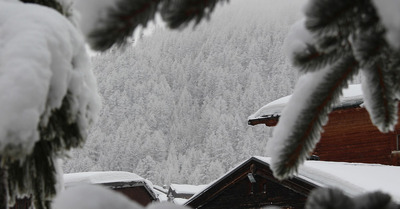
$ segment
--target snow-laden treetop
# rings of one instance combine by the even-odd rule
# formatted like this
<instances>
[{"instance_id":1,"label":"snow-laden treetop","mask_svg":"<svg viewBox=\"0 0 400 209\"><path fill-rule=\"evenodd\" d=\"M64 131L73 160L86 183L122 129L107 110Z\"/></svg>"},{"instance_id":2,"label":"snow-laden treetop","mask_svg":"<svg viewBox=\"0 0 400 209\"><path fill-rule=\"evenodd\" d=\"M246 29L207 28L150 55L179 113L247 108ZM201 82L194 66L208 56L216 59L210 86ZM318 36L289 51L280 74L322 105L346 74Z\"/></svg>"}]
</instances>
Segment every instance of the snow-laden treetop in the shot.
<instances>
[{"instance_id":1,"label":"snow-laden treetop","mask_svg":"<svg viewBox=\"0 0 400 209\"><path fill-rule=\"evenodd\" d=\"M292 96L293 95L289 95L287 96L286 96L269 103L261 108L256 112L254 114L250 115L248 119L251 120L260 118L280 116L282 111L291 98ZM361 86L360 84L356 84L352 85L349 85L349 87L343 90L343 94L340 98L340 100L334 107L334 108L338 108L356 105L361 105L363 102L363 96Z\"/></svg>"},{"instance_id":2,"label":"snow-laden treetop","mask_svg":"<svg viewBox=\"0 0 400 209\"><path fill-rule=\"evenodd\" d=\"M96 82L89 65L89 59L86 52L83 37L69 21L54 10L45 7L13 1L0 1L0 116L0 152L4 156L11 156L15 159L22 158L31 152L35 144L39 139L39 132L38 127L45 127L53 111L61 107L64 99L68 97L69 105L69 116L66 120L77 121L81 135L85 138L88 125L97 117L100 102L97 90Z\"/></svg>"}]
</instances>

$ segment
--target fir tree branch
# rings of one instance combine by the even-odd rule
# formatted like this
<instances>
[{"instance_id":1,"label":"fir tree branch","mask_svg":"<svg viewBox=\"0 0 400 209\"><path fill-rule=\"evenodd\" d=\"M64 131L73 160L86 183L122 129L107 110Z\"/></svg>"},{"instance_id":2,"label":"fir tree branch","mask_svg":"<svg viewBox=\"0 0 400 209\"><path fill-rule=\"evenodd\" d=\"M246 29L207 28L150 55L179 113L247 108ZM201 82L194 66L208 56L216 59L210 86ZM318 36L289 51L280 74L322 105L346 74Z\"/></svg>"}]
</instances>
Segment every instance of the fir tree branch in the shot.
<instances>
[{"instance_id":1,"label":"fir tree branch","mask_svg":"<svg viewBox=\"0 0 400 209\"><path fill-rule=\"evenodd\" d=\"M330 208L335 209L354 209L355 205L353 201L340 190L339 189L325 188L319 188L312 191L307 199L307 201L305 207L307 209L326 209Z\"/></svg>"},{"instance_id":2,"label":"fir tree branch","mask_svg":"<svg viewBox=\"0 0 400 209\"><path fill-rule=\"evenodd\" d=\"M4 159L7 166L8 175L13 177L8 179L9 195L12 201L20 194L32 195L32 200L36 209L46 209L50 208L49 201L56 195L56 163L55 161L56 157L63 156L65 151L77 147L82 146L85 141L79 128L76 120L71 120L69 112L72 98L69 92L63 100L62 106L58 109L54 110L47 125L38 127L40 134L40 140L35 144L33 152L27 156L24 160ZM34 188L33 192L29 188Z\"/></svg>"},{"instance_id":3,"label":"fir tree branch","mask_svg":"<svg viewBox=\"0 0 400 209\"><path fill-rule=\"evenodd\" d=\"M303 51L299 53L295 53L291 56L293 57L292 62L293 66L297 67L300 71L304 73L313 72L322 69L326 66L331 64L337 61L343 55L337 50L332 51L329 53L325 53L317 51L317 49L312 45L308 45L306 50Z\"/></svg>"},{"instance_id":4,"label":"fir tree branch","mask_svg":"<svg viewBox=\"0 0 400 209\"><path fill-rule=\"evenodd\" d=\"M299 165L306 160L310 152L314 149L316 144L319 140L323 125L325 125L328 119L328 115L331 111L333 106L338 100L343 88L347 87L349 81L358 71L358 64L350 52L347 52L342 58L333 65L323 70L314 73L308 74L316 83L311 82L302 84L302 88L313 91L304 96L302 91L295 91L291 100L283 112L280 121L274 131L274 136L272 140L268 145L272 157L273 155L271 166L275 177L279 179L283 179L293 175L296 172ZM293 101L293 98L304 97L306 103L302 104L297 104L298 101ZM294 113L289 107L294 106L301 105L303 109L297 109L298 112ZM323 86L323 88L313 88L314 85L319 86ZM284 146L272 147L277 144L283 144ZM286 115L287 111L291 113Z\"/></svg>"},{"instance_id":5,"label":"fir tree branch","mask_svg":"<svg viewBox=\"0 0 400 209\"><path fill-rule=\"evenodd\" d=\"M161 14L163 18L167 23L169 28L174 29L187 26L188 23L193 20L195 21L195 24L197 24L204 18L209 18L215 7L218 2L230 1L228 0L169 0L165 0L165 1L162 7Z\"/></svg>"},{"instance_id":6,"label":"fir tree branch","mask_svg":"<svg viewBox=\"0 0 400 209\"><path fill-rule=\"evenodd\" d=\"M381 62L369 68L363 68L362 73L362 78L363 92L365 100L365 105L370 115L371 120L374 125L377 126L380 131L385 133L394 130L396 124L398 119L398 102L396 96L396 89L395 89L390 71L384 63Z\"/></svg>"},{"instance_id":7,"label":"fir tree branch","mask_svg":"<svg viewBox=\"0 0 400 209\"><path fill-rule=\"evenodd\" d=\"M115 44L120 45L124 44L128 38L132 35L135 29L140 26L146 26L148 22L154 19L160 0L137 0L133 1L129 0L119 0L117 3L115 8L109 8L106 19L99 20L101 26L94 29L89 35L89 43L94 50L104 51L108 49Z\"/></svg>"},{"instance_id":8,"label":"fir tree branch","mask_svg":"<svg viewBox=\"0 0 400 209\"><path fill-rule=\"evenodd\" d=\"M94 50L105 51L115 44L119 46L125 44L127 40L133 33L136 28L140 26L146 27L147 23L155 18L156 12L160 12L163 19L171 29L181 28L187 26L190 21L194 20L197 25L203 18L209 18L215 7L218 2L223 2L228 0L157 0L119 0L116 5L117 6L108 9L107 17L100 20L100 27L96 28L88 34L89 43Z\"/></svg>"},{"instance_id":9,"label":"fir tree branch","mask_svg":"<svg viewBox=\"0 0 400 209\"><path fill-rule=\"evenodd\" d=\"M379 191L367 193L351 198L342 191L338 189L334 188L319 188L312 191L309 196L306 203L305 208L308 209L371 209L392 209L397 208L400 206L393 201L390 195L383 193Z\"/></svg>"},{"instance_id":10,"label":"fir tree branch","mask_svg":"<svg viewBox=\"0 0 400 209\"><path fill-rule=\"evenodd\" d=\"M60 13L61 14L66 15L62 6L57 0L19 0L22 2L27 3L31 3L38 4L40 5L49 7L54 9Z\"/></svg>"},{"instance_id":11,"label":"fir tree branch","mask_svg":"<svg viewBox=\"0 0 400 209\"><path fill-rule=\"evenodd\" d=\"M354 35L352 44L353 46L353 52L362 69L363 87L364 101L372 122L380 131L385 133L391 131L393 131L398 119L398 103L396 93L396 82L393 78L396 67L392 64L392 60L398 59L397 57L393 59L393 54L397 54L391 49L390 49L383 36L384 34L384 28L377 23L373 27L360 30Z\"/></svg>"},{"instance_id":12,"label":"fir tree branch","mask_svg":"<svg viewBox=\"0 0 400 209\"><path fill-rule=\"evenodd\" d=\"M362 4L363 0L344 1L330 0L310 0L306 8L305 13L307 18L306 23L306 27L311 31L321 34L326 34L337 35L341 25L348 25L349 21L354 15L356 6Z\"/></svg>"}]
</instances>

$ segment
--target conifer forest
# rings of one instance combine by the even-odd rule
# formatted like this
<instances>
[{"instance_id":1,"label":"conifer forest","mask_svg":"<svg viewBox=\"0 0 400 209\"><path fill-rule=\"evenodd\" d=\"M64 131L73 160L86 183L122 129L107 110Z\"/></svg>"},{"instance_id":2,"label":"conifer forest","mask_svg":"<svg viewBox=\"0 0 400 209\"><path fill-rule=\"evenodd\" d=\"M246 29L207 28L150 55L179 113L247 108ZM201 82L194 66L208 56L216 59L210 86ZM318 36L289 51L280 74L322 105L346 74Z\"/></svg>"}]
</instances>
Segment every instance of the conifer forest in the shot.
<instances>
[{"instance_id":1,"label":"conifer forest","mask_svg":"<svg viewBox=\"0 0 400 209\"><path fill-rule=\"evenodd\" d=\"M172 183L206 184L218 178L234 166L251 156L266 154L266 145L273 132L266 126L251 127L247 125L247 117L269 102L292 93L297 77L297 71L291 67L283 52L283 44L287 33L291 25L301 18L301 6L304 1L237 0L229 2L229 6L219 5L209 21L204 21L195 27L190 27L177 31L168 30L158 23L149 26L145 32L136 36L124 50L113 49L92 57L93 70L98 82L99 91L102 98L102 107L97 124L92 127L86 144L83 148L72 151L69 159L64 160L64 172L101 171L116 170L133 172L160 185Z\"/></svg>"}]
</instances>

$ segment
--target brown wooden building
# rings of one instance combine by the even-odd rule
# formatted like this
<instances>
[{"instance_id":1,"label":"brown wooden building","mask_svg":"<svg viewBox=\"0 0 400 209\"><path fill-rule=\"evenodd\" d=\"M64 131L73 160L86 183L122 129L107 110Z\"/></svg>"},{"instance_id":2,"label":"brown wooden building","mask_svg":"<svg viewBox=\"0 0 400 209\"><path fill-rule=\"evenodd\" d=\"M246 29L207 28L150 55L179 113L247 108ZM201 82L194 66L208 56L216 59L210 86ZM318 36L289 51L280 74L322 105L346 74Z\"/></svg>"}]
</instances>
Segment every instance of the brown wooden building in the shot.
<instances>
[{"instance_id":1,"label":"brown wooden building","mask_svg":"<svg viewBox=\"0 0 400 209\"><path fill-rule=\"evenodd\" d=\"M148 205L150 202L159 201L153 189L151 182L133 173L116 171L108 171L106 172L86 172L78 173L64 174L64 180L66 189L73 186L77 185L88 184L97 184L105 186L114 190L115 191L123 194L132 200L144 206Z\"/></svg>"},{"instance_id":2,"label":"brown wooden building","mask_svg":"<svg viewBox=\"0 0 400 209\"><path fill-rule=\"evenodd\" d=\"M190 198L195 194L204 189L207 185L197 185L179 184L170 184L167 195L169 201L173 202L174 199L186 199L186 200Z\"/></svg>"},{"instance_id":3,"label":"brown wooden building","mask_svg":"<svg viewBox=\"0 0 400 209\"><path fill-rule=\"evenodd\" d=\"M217 208L222 209L227 208L259 208L272 205L279 206L283 208L303 208L309 192L317 186L300 178L296 177L288 180L280 181L274 178L267 162L261 160L255 157L248 160L229 172L225 175L213 183L203 191L197 194L184 204L193 208L212 209Z\"/></svg>"},{"instance_id":4,"label":"brown wooden building","mask_svg":"<svg viewBox=\"0 0 400 209\"><path fill-rule=\"evenodd\" d=\"M313 153L318 156L321 160L332 161L356 162L367 163L376 163L390 165L400 165L400 126L397 125L394 132L383 134L372 123L368 113L363 106L362 94L359 85L352 85L352 94L346 94L346 91L340 102L329 115L329 120L322 133L320 142L317 145ZM251 125L264 124L271 127L275 126L279 122L280 112L289 98L284 96L281 101L277 100L263 107L256 113L249 117L248 124ZM353 92L359 92L358 94Z\"/></svg>"},{"instance_id":5,"label":"brown wooden building","mask_svg":"<svg viewBox=\"0 0 400 209\"><path fill-rule=\"evenodd\" d=\"M348 195L352 197L360 195L366 192L379 190L392 196L394 201L400 202L400 191L397 186L400 181L397 174L400 173L400 167L374 164L318 161L307 161L300 167L295 177L282 181L280 181L273 177L269 164L271 158L254 156L250 158L215 181L187 201L184 205L197 209L223 209L234 208L232 209L261 208L272 205L284 208L304 208L306 200L311 190L320 187L333 187L341 189Z\"/></svg>"}]
</instances>

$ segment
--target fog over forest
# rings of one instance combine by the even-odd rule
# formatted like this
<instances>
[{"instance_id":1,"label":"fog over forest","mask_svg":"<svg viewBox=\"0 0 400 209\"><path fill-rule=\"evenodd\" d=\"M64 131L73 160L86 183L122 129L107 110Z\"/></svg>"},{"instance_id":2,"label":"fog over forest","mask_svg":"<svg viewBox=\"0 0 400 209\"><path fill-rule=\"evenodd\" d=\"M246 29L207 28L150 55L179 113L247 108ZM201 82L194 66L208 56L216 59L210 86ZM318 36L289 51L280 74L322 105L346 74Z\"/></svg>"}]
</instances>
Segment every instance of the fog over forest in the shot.
<instances>
[{"instance_id":1,"label":"fog over forest","mask_svg":"<svg viewBox=\"0 0 400 209\"><path fill-rule=\"evenodd\" d=\"M296 70L291 67L283 53L283 43L289 28L295 21L301 18L301 7L304 1L280 0L231 0L230 3L219 6L208 21L203 22L196 27L189 27L180 31L171 31L160 26L154 27L151 35L142 35L137 43L123 50L115 50L93 57L94 72L97 78L103 105L98 122L90 131L89 139L83 149L71 152L72 158L64 161L64 172L97 171L117 170L133 172L159 185L174 183L205 184L217 179L231 168L249 157L255 155L266 156L266 144L271 134L271 129L265 126L252 127L247 125L247 117L264 105L283 96L291 94L298 76Z\"/></svg>"}]
</instances>

